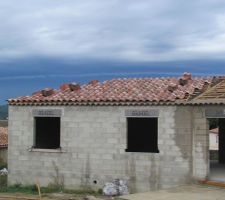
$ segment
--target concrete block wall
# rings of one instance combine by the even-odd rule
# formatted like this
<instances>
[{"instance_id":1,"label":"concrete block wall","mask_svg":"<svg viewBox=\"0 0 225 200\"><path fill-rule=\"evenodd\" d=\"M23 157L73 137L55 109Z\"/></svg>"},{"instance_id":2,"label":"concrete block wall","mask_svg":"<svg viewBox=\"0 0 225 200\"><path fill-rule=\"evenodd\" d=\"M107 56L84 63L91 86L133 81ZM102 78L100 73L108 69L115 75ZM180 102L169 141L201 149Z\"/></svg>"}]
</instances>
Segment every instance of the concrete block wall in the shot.
<instances>
[{"instance_id":1,"label":"concrete block wall","mask_svg":"<svg viewBox=\"0 0 225 200\"><path fill-rule=\"evenodd\" d=\"M163 106L133 107L111 106L83 106L53 107L9 106L9 139L8 166L9 170L8 183L12 184L16 183L33 184L37 177L43 186L52 182L55 175L55 166L57 167L66 187L70 188L88 186L99 188L103 186L105 182L111 181L116 178L127 180L130 188L132 192L137 192L148 191L153 189L166 188L190 182L193 173L192 158L192 125L191 121L193 108L189 107ZM127 136L125 110L128 109L159 109L158 128L158 139L159 153L145 153L125 152L127 142L125 137ZM31 151L30 149L33 144L33 132L34 120L32 114L33 108L62 108L64 113L61 119L61 143L62 151ZM97 184L93 183L97 180Z\"/></svg>"},{"instance_id":2,"label":"concrete block wall","mask_svg":"<svg viewBox=\"0 0 225 200\"><path fill-rule=\"evenodd\" d=\"M209 123L205 116L205 111L206 107L202 107L198 106L193 108L193 178L197 180L204 180L208 178L209 172Z\"/></svg>"},{"instance_id":3,"label":"concrete block wall","mask_svg":"<svg viewBox=\"0 0 225 200\"><path fill-rule=\"evenodd\" d=\"M197 106L193 108L193 178L197 180L202 179L200 180L210 179L210 173L209 142L209 122L207 118L207 117L212 118L225 118L225 114L223 113L225 109L224 105L211 106L213 105L208 105L206 106ZM208 110L208 116L206 116L206 110Z\"/></svg>"}]
</instances>

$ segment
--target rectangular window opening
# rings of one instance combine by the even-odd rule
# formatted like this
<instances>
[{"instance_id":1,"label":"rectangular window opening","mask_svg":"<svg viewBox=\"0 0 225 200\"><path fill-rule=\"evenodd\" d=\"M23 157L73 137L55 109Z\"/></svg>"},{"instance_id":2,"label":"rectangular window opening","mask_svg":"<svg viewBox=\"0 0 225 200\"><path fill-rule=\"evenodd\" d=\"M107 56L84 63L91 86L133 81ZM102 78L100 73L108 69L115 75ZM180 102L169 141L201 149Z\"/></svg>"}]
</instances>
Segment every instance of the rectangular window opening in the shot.
<instances>
[{"instance_id":1,"label":"rectangular window opening","mask_svg":"<svg viewBox=\"0 0 225 200\"><path fill-rule=\"evenodd\" d=\"M35 117L35 133L34 144L34 148L45 149L56 149L60 148L60 117Z\"/></svg>"},{"instance_id":2,"label":"rectangular window opening","mask_svg":"<svg viewBox=\"0 0 225 200\"><path fill-rule=\"evenodd\" d=\"M127 118L127 147L126 151L129 152L146 152L159 153L158 146L158 118L137 118L131 117L133 118Z\"/></svg>"}]
</instances>

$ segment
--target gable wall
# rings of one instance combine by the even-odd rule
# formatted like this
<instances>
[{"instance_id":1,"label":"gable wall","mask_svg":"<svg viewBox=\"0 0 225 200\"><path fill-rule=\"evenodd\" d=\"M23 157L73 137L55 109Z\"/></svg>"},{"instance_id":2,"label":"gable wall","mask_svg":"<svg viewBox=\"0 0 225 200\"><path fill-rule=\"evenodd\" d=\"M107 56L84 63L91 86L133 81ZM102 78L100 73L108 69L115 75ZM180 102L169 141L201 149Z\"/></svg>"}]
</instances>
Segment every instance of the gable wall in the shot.
<instances>
[{"instance_id":1,"label":"gable wall","mask_svg":"<svg viewBox=\"0 0 225 200\"><path fill-rule=\"evenodd\" d=\"M57 167L66 187L78 187L85 186L102 187L105 182L109 182L116 178L124 179L128 181L131 191L136 192L147 191L151 189L165 188L190 182L192 178L193 169L192 162L192 132L193 108L188 106L184 107L180 106L131 107L113 106L95 106L54 107L63 109L64 113L61 119L61 142L62 152L38 152L30 151L30 148L33 144L33 125L32 108L48 108L46 107L27 107L9 106L9 147L8 158L9 176L8 178L9 184L19 183L28 184L33 184L37 177L42 185L46 185L53 181L55 174L55 167ZM126 146L126 122L125 109L160 109L158 124L158 141L160 153L137 153L125 152ZM96 186L92 181L97 180Z\"/></svg>"}]
</instances>

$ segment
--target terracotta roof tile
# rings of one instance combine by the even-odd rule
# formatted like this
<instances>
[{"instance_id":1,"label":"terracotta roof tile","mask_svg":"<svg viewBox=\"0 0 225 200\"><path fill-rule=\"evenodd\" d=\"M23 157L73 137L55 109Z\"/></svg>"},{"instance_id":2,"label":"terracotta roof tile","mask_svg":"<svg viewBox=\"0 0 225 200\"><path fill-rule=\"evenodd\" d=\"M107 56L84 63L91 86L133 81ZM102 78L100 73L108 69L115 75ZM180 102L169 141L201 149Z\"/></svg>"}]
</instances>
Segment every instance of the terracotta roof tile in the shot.
<instances>
[{"instance_id":1,"label":"terracotta roof tile","mask_svg":"<svg viewBox=\"0 0 225 200\"><path fill-rule=\"evenodd\" d=\"M81 86L77 84L74 86L74 90L71 90L70 84L65 84L57 90L52 90L47 87L47 91L42 90L34 93L30 96L24 96L9 100L9 105L87 105L91 104L96 105L103 105L107 104L114 105L132 105L150 103L158 104L167 102L168 104L171 103L184 102L196 95L204 91L208 85L212 83L213 77L193 77L189 76L178 78L130 78L109 80L102 82L96 81L98 80L91 81L87 84ZM184 78L184 85L180 85L180 80Z\"/></svg>"},{"instance_id":2,"label":"terracotta roof tile","mask_svg":"<svg viewBox=\"0 0 225 200\"><path fill-rule=\"evenodd\" d=\"M211 133L218 134L219 132L219 128L215 128L208 131Z\"/></svg>"},{"instance_id":3,"label":"terracotta roof tile","mask_svg":"<svg viewBox=\"0 0 225 200\"><path fill-rule=\"evenodd\" d=\"M0 148L4 148L8 146L8 129L5 127L0 127Z\"/></svg>"}]
</instances>

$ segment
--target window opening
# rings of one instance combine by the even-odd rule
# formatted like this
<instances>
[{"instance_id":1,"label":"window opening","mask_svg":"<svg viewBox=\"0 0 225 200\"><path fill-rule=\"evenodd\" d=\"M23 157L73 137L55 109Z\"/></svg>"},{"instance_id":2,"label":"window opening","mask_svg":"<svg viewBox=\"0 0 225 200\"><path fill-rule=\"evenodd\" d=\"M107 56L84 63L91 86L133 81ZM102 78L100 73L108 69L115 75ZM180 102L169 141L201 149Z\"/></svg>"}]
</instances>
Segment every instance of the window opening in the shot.
<instances>
[{"instance_id":1,"label":"window opening","mask_svg":"<svg viewBox=\"0 0 225 200\"><path fill-rule=\"evenodd\" d=\"M35 135L34 148L51 149L55 149L60 148L60 117L35 117Z\"/></svg>"},{"instance_id":2,"label":"window opening","mask_svg":"<svg viewBox=\"0 0 225 200\"><path fill-rule=\"evenodd\" d=\"M127 147L126 151L131 152L150 152L157 153L159 152L158 147L158 118L127 118Z\"/></svg>"}]
</instances>

